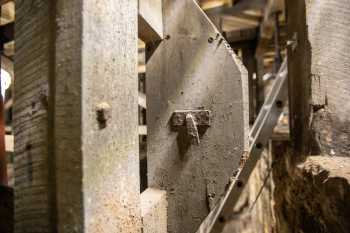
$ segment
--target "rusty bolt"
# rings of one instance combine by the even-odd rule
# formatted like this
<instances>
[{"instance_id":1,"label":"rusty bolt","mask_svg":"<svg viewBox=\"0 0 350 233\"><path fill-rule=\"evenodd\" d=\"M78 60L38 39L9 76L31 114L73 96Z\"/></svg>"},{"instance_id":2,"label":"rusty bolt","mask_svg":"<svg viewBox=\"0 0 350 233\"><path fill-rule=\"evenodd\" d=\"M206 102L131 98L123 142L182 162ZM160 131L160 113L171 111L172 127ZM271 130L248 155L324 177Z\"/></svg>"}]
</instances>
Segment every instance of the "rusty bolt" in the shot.
<instances>
[{"instance_id":1,"label":"rusty bolt","mask_svg":"<svg viewBox=\"0 0 350 233\"><path fill-rule=\"evenodd\" d=\"M109 104L105 102L102 102L96 106L96 118L100 129L103 129L107 127L107 122L111 117L111 108Z\"/></svg>"}]
</instances>

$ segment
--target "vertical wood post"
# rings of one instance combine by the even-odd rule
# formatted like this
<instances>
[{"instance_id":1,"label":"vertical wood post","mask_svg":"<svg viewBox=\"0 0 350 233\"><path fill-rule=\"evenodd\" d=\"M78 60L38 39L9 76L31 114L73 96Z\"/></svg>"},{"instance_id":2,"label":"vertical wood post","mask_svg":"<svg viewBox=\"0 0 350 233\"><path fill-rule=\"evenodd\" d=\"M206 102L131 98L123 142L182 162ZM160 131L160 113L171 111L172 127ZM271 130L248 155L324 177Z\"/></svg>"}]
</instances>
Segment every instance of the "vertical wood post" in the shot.
<instances>
[{"instance_id":1,"label":"vertical wood post","mask_svg":"<svg viewBox=\"0 0 350 233\"><path fill-rule=\"evenodd\" d=\"M253 41L251 46L243 48L242 51L242 59L243 63L247 69L248 73L248 77L249 97L249 124L251 125L253 124L257 114L256 109L256 100L257 102L256 95L256 80L257 82L256 76L254 80L254 74L257 75L257 63L255 57L255 44Z\"/></svg>"},{"instance_id":2,"label":"vertical wood post","mask_svg":"<svg viewBox=\"0 0 350 233\"><path fill-rule=\"evenodd\" d=\"M16 1L16 38L14 122L15 140L15 232L93 232L140 232L138 130L137 108L138 104L137 63L137 0L107 0L103 1L85 0L66 1L62 0L52 1L47 0L29 1Z\"/></svg>"}]
</instances>

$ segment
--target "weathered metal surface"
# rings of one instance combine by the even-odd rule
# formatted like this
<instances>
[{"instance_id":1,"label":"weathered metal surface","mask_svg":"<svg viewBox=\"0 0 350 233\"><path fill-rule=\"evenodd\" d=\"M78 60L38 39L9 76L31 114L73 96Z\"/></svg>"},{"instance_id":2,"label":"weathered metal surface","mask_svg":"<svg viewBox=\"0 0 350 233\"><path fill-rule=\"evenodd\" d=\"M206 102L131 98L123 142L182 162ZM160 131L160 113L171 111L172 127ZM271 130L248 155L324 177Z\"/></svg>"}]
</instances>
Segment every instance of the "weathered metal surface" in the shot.
<instances>
[{"instance_id":1,"label":"weathered metal surface","mask_svg":"<svg viewBox=\"0 0 350 233\"><path fill-rule=\"evenodd\" d=\"M221 233L227 221L232 215L233 209L239 198L253 170L263 151L263 149L272 135L275 127L286 103L288 95L287 65L287 61L285 60L281 67L281 68L277 75L270 93L265 102L250 132L250 140L251 140L248 157L241 166L237 174L229 186L225 195L206 218L196 232L197 233Z\"/></svg>"},{"instance_id":2,"label":"weathered metal surface","mask_svg":"<svg viewBox=\"0 0 350 233\"><path fill-rule=\"evenodd\" d=\"M198 126L210 126L211 115L211 111L209 110L178 110L176 111L175 111L172 117L172 125L175 126L182 126L186 124L186 116L189 114L193 116Z\"/></svg>"},{"instance_id":3,"label":"weathered metal surface","mask_svg":"<svg viewBox=\"0 0 350 233\"><path fill-rule=\"evenodd\" d=\"M182 126L186 128L187 135L192 145L198 145L200 144L200 140L198 126L202 129L206 130L206 128L210 126L210 122L211 112L208 110L184 110L180 111L178 110L176 111L175 111L172 117L172 126L174 129L181 130Z\"/></svg>"},{"instance_id":4,"label":"weathered metal surface","mask_svg":"<svg viewBox=\"0 0 350 233\"><path fill-rule=\"evenodd\" d=\"M194 0L165 0L163 4L164 31L167 36L149 58L147 65L148 143L148 170L149 186L168 190L168 232L175 233L188 233L195 232L214 204L224 192L232 174L238 169L240 158L247 149L248 135L247 73L240 61L202 11ZM207 109L213 113L211 124L202 136L200 146L193 146L185 140L186 128L181 132L172 130L171 123L172 114L179 109Z\"/></svg>"}]
</instances>

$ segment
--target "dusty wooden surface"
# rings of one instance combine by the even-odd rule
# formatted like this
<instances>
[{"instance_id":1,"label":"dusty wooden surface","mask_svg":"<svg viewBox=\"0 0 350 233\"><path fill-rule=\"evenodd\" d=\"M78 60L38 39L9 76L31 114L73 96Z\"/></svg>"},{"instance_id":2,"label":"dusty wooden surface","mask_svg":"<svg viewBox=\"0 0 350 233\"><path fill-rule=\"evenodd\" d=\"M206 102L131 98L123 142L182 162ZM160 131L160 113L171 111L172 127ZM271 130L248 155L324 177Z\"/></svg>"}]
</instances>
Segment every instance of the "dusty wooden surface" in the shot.
<instances>
[{"instance_id":1,"label":"dusty wooden surface","mask_svg":"<svg viewBox=\"0 0 350 233\"><path fill-rule=\"evenodd\" d=\"M169 1L163 2L165 38L153 54L147 64L148 132L149 143L148 147L149 181L149 186L167 190L168 200L168 232L175 233L194 232L209 212L213 205L223 193L230 178L238 167L247 141L248 112L247 73L229 47L193 0L179 1ZM193 109L204 108L212 111L213 115L212 125L202 134L200 146L189 145L183 136L183 132L172 131L170 124L171 115L176 110Z\"/></svg>"},{"instance_id":2,"label":"dusty wooden surface","mask_svg":"<svg viewBox=\"0 0 350 233\"><path fill-rule=\"evenodd\" d=\"M167 233L167 197L165 191L150 188L142 192L141 195L142 229L143 233Z\"/></svg>"},{"instance_id":3,"label":"dusty wooden surface","mask_svg":"<svg viewBox=\"0 0 350 233\"><path fill-rule=\"evenodd\" d=\"M15 27L16 37L16 51L14 68L16 72L15 92L13 114L14 134L16 139L14 147L15 153L14 161L15 165L15 232L50 232L50 214L53 206L50 207L50 201L48 175L49 171L48 166L48 148L49 142L48 123L49 115L47 110L48 104L49 78L51 71L53 57L50 51L53 45L50 46L50 6L49 1L26 1L17 1L16 8L17 15Z\"/></svg>"},{"instance_id":4,"label":"dusty wooden surface","mask_svg":"<svg viewBox=\"0 0 350 233\"><path fill-rule=\"evenodd\" d=\"M309 39L312 53L311 60L312 104L314 110L313 121L313 129L322 153L334 156L350 156L350 104L349 100L350 96L350 30L349 26L350 22L350 0L333 0L327 1L315 0L313 1L308 1L306 5L307 22Z\"/></svg>"},{"instance_id":5,"label":"dusty wooden surface","mask_svg":"<svg viewBox=\"0 0 350 233\"><path fill-rule=\"evenodd\" d=\"M97 3L93 0L75 1L17 1L16 39L16 72L14 118L15 139L16 193L16 232L112 232L140 232L139 170L137 112L138 100L137 65L137 0L107 1Z\"/></svg>"},{"instance_id":6,"label":"dusty wooden surface","mask_svg":"<svg viewBox=\"0 0 350 233\"><path fill-rule=\"evenodd\" d=\"M84 5L83 26L82 74L83 80L83 114L82 118L84 169L84 194L85 228L86 232L140 232L139 158L138 151L138 93L137 60L138 55L137 46L137 0L122 0L118 1L110 0L97 3L93 0L86 0ZM106 128L101 130L96 120L96 110L103 102L111 107L106 113Z\"/></svg>"},{"instance_id":7,"label":"dusty wooden surface","mask_svg":"<svg viewBox=\"0 0 350 233\"><path fill-rule=\"evenodd\" d=\"M162 0L138 0L138 34L139 38L145 42L160 41L163 37L162 4Z\"/></svg>"}]
</instances>

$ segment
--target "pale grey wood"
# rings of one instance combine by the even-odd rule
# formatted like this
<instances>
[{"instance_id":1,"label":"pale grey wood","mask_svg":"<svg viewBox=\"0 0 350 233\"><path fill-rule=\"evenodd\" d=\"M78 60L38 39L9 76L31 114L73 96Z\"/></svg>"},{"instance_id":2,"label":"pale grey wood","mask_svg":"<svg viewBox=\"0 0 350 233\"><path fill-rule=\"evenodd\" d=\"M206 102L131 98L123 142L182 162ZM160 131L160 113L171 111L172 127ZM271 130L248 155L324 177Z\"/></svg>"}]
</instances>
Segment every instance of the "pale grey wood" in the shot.
<instances>
[{"instance_id":1,"label":"pale grey wood","mask_svg":"<svg viewBox=\"0 0 350 233\"><path fill-rule=\"evenodd\" d=\"M313 108L313 119L312 129L315 133L315 138L322 154L345 156L350 156L350 146L349 142L350 136L350 105L349 101L350 95L350 26L350 0L334 0L326 1L316 0L314 1L306 1L306 20L308 32L308 40L311 48L310 52L311 64L309 64L311 69L311 97Z\"/></svg>"},{"instance_id":2,"label":"pale grey wood","mask_svg":"<svg viewBox=\"0 0 350 233\"><path fill-rule=\"evenodd\" d=\"M48 180L48 162L49 158L48 139L49 135L48 124L49 114L47 110L48 96L48 87L52 55L48 52L54 47L52 43L50 47L50 5L49 1L36 1L34 5L31 1L17 1L16 8L15 38L16 48L14 68L16 79L14 87L13 125L15 141L14 150L15 196L15 233L29 232L37 233L52 232L50 221L53 206L50 206L51 197L49 193L50 187Z\"/></svg>"},{"instance_id":3,"label":"pale grey wood","mask_svg":"<svg viewBox=\"0 0 350 233\"><path fill-rule=\"evenodd\" d=\"M141 193L141 207L142 223L143 233L167 233L167 201L166 192L158 189L149 188Z\"/></svg>"},{"instance_id":4,"label":"pale grey wood","mask_svg":"<svg viewBox=\"0 0 350 233\"><path fill-rule=\"evenodd\" d=\"M16 42L16 74L14 112L16 184L16 232L92 232L140 232L139 160L138 151L138 127L137 30L137 0L108 0L98 3L93 0L71 1L60 0L56 1L42 0L38 1L17 1ZM105 123L102 128L98 118L101 110L105 111Z\"/></svg>"},{"instance_id":5,"label":"pale grey wood","mask_svg":"<svg viewBox=\"0 0 350 233\"><path fill-rule=\"evenodd\" d=\"M168 200L168 232L175 233L188 233L195 232L212 207L224 192L230 179L239 166L239 160L247 149L248 137L248 104L247 73L241 62L229 47L227 43L210 22L194 0L179 0L173 1L167 0L163 2L164 31L167 39L162 41L148 61L147 65L148 143L149 186L167 190ZM199 146L189 145L181 133L172 130L170 124L171 115L175 110L194 109L199 108L211 110L213 114L212 124L201 137L201 142Z\"/></svg>"},{"instance_id":6,"label":"pale grey wood","mask_svg":"<svg viewBox=\"0 0 350 233\"><path fill-rule=\"evenodd\" d=\"M145 42L150 42L160 40L163 38L163 30L162 7L162 0L138 0L139 4L138 21L139 30L138 34L140 39L141 39Z\"/></svg>"}]
</instances>

